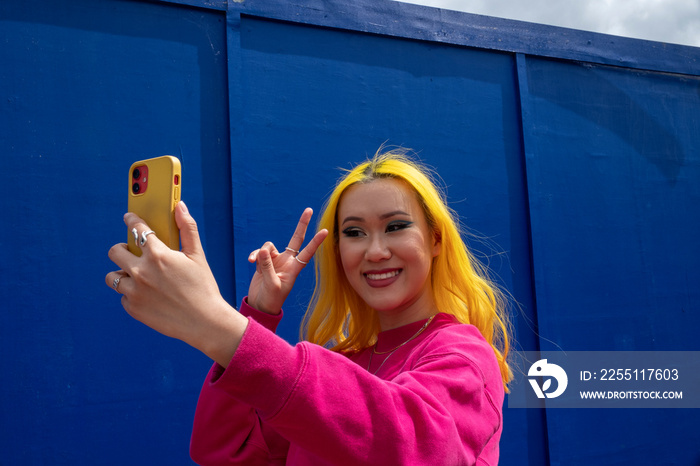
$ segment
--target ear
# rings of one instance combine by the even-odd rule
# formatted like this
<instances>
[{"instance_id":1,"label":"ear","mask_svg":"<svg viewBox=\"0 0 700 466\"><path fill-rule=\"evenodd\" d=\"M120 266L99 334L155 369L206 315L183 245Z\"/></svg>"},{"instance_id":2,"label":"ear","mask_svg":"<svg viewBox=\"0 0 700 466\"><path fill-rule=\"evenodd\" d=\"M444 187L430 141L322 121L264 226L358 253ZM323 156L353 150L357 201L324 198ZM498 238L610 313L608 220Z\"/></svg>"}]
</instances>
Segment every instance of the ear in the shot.
<instances>
[{"instance_id":1,"label":"ear","mask_svg":"<svg viewBox=\"0 0 700 466\"><path fill-rule=\"evenodd\" d=\"M433 243L432 257L437 257L440 253L441 252L442 240L441 234L438 230L434 230L433 233L433 239L434 245Z\"/></svg>"}]
</instances>

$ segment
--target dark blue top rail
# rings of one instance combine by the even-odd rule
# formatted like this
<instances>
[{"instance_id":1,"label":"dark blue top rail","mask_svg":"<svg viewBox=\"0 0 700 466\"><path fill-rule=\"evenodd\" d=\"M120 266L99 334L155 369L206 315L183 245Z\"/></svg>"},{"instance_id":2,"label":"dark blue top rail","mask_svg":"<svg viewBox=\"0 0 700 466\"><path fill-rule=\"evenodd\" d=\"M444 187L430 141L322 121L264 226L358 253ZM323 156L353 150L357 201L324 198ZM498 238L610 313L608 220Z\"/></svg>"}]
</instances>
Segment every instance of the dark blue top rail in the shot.
<instances>
[{"instance_id":1,"label":"dark blue top rail","mask_svg":"<svg viewBox=\"0 0 700 466\"><path fill-rule=\"evenodd\" d=\"M624 37L448 10L387 0L314 0L301 3L284 0L247 0L243 1L223 0L164 0L171 2L222 10L227 7L232 12L272 19L414 39L466 46L490 50L580 61L645 70L694 75L700 75L700 48Z\"/></svg>"}]
</instances>

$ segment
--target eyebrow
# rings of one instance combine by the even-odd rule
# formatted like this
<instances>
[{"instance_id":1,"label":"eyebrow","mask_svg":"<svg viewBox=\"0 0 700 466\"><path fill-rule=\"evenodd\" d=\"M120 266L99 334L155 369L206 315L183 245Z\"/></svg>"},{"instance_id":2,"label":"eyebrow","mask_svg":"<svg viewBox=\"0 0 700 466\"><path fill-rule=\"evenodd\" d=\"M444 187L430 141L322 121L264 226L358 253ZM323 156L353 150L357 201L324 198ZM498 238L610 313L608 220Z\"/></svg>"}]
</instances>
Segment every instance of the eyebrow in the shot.
<instances>
[{"instance_id":1,"label":"eyebrow","mask_svg":"<svg viewBox=\"0 0 700 466\"><path fill-rule=\"evenodd\" d=\"M380 215L378 219L382 220L396 216L401 215L410 216L410 214L401 210L396 210ZM357 221L361 222L364 221L364 218L355 216L348 216L342 221L341 226L350 221Z\"/></svg>"}]
</instances>

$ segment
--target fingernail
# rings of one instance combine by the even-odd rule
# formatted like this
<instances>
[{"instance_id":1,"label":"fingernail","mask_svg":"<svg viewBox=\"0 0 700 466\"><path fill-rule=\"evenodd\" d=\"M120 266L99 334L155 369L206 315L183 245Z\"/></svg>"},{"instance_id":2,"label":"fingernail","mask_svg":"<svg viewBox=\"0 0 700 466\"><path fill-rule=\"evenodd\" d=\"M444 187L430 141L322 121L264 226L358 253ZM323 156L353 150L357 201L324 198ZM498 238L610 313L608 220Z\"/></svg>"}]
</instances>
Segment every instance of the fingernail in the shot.
<instances>
[{"instance_id":1,"label":"fingernail","mask_svg":"<svg viewBox=\"0 0 700 466\"><path fill-rule=\"evenodd\" d=\"M182 205L183 212L189 214L188 208L184 202L185 201L180 201L181 207Z\"/></svg>"}]
</instances>

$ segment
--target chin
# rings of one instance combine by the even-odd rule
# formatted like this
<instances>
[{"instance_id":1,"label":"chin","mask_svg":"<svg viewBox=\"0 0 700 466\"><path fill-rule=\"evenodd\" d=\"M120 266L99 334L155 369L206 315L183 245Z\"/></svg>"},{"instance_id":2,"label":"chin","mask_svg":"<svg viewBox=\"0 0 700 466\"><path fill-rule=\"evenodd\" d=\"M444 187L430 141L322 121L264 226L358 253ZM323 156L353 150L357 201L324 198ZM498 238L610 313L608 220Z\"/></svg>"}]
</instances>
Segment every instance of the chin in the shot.
<instances>
[{"instance_id":1,"label":"chin","mask_svg":"<svg viewBox=\"0 0 700 466\"><path fill-rule=\"evenodd\" d=\"M375 304L368 303L376 312L389 315L394 315L402 312L401 305L397 303L373 303Z\"/></svg>"}]
</instances>

